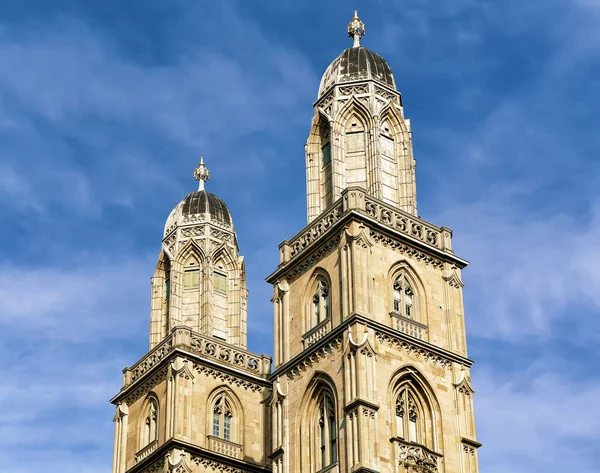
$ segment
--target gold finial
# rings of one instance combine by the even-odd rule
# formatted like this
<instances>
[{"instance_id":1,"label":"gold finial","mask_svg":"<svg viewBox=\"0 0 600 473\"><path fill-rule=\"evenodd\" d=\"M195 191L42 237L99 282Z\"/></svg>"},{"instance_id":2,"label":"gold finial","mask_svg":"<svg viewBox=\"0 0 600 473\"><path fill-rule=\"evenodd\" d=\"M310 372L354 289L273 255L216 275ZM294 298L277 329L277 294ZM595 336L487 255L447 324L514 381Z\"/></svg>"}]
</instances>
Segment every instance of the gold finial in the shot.
<instances>
[{"instance_id":1,"label":"gold finial","mask_svg":"<svg viewBox=\"0 0 600 473\"><path fill-rule=\"evenodd\" d=\"M366 32L364 24L358 16L357 10L354 11L354 16L352 20L348 26L348 33L349 37L353 37L354 41L353 48L360 47L360 38L365 35Z\"/></svg>"},{"instance_id":2,"label":"gold finial","mask_svg":"<svg viewBox=\"0 0 600 473\"><path fill-rule=\"evenodd\" d=\"M208 170L205 166L201 156L199 166L194 170L194 179L199 181L199 190L204 190L204 185L206 181L210 179L210 174Z\"/></svg>"}]
</instances>

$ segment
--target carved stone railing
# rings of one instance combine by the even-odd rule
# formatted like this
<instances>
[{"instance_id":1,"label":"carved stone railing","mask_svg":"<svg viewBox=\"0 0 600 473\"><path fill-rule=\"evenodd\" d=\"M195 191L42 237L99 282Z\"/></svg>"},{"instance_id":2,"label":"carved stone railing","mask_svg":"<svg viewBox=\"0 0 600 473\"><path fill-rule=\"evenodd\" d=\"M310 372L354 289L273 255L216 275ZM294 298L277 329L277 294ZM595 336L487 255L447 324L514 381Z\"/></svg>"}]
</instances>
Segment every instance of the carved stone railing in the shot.
<instances>
[{"instance_id":1,"label":"carved stone railing","mask_svg":"<svg viewBox=\"0 0 600 473\"><path fill-rule=\"evenodd\" d=\"M266 355L258 355L246 350L194 332L188 327L181 326L176 328L159 344L134 365L123 370L123 383L125 387L135 382L162 360L174 349L179 348L209 357L240 370L265 378L270 374L271 366L271 358Z\"/></svg>"},{"instance_id":2,"label":"carved stone railing","mask_svg":"<svg viewBox=\"0 0 600 473\"><path fill-rule=\"evenodd\" d=\"M367 194L364 189L356 187L350 187L341 192L341 198L324 211L322 215L313 221L302 231L289 241L283 241L280 245L280 264L286 263L293 259L339 221L348 212L353 210L366 215L381 223L385 224L399 232L433 247L448 253L452 253L451 240L452 231L446 227L438 227L396 207L379 200Z\"/></svg>"},{"instance_id":3,"label":"carved stone railing","mask_svg":"<svg viewBox=\"0 0 600 473\"><path fill-rule=\"evenodd\" d=\"M423 340L427 340L427 325L421 323L409 318L402 315L397 312L391 312L390 315L391 319L392 327L397 330L413 337Z\"/></svg>"},{"instance_id":4,"label":"carved stone railing","mask_svg":"<svg viewBox=\"0 0 600 473\"><path fill-rule=\"evenodd\" d=\"M237 444L220 438L212 436L208 436L209 445L209 449L215 452L238 459L242 459L242 445Z\"/></svg>"},{"instance_id":5,"label":"carved stone railing","mask_svg":"<svg viewBox=\"0 0 600 473\"><path fill-rule=\"evenodd\" d=\"M384 203L366 195L365 202L365 210L368 215L400 232L437 248L442 249L442 229L439 228L392 206Z\"/></svg>"},{"instance_id":6,"label":"carved stone railing","mask_svg":"<svg viewBox=\"0 0 600 473\"><path fill-rule=\"evenodd\" d=\"M303 341L303 345L305 349L309 347L324 337L328 333L330 332L331 327L330 318L327 319L311 329L302 336Z\"/></svg>"},{"instance_id":7,"label":"carved stone railing","mask_svg":"<svg viewBox=\"0 0 600 473\"><path fill-rule=\"evenodd\" d=\"M190 343L193 351L213 358L217 360L231 365L235 367L263 377L269 374L270 370L270 357L263 355L257 355L244 349L227 344L218 342L214 339L196 333L192 333Z\"/></svg>"},{"instance_id":8,"label":"carved stone railing","mask_svg":"<svg viewBox=\"0 0 600 473\"><path fill-rule=\"evenodd\" d=\"M340 201L332 208L321 217L313 221L301 234L297 235L288 243L290 248L290 257L292 258L298 254L340 220L342 213L342 202Z\"/></svg>"},{"instance_id":9,"label":"carved stone railing","mask_svg":"<svg viewBox=\"0 0 600 473\"><path fill-rule=\"evenodd\" d=\"M403 467L405 472L416 473L438 473L440 470L440 466L443 456L423 446L412 442L407 442L401 439L397 438L393 440L397 445L398 457L398 466Z\"/></svg>"},{"instance_id":10,"label":"carved stone railing","mask_svg":"<svg viewBox=\"0 0 600 473\"><path fill-rule=\"evenodd\" d=\"M146 458L156 451L158 447L158 442L159 441L155 440L148 445L140 450L135 456L135 462L138 463Z\"/></svg>"},{"instance_id":11,"label":"carved stone railing","mask_svg":"<svg viewBox=\"0 0 600 473\"><path fill-rule=\"evenodd\" d=\"M124 370L124 386L134 382L142 376L154 366L160 362L173 348L173 338L171 334L156 346L135 364L131 367Z\"/></svg>"}]
</instances>

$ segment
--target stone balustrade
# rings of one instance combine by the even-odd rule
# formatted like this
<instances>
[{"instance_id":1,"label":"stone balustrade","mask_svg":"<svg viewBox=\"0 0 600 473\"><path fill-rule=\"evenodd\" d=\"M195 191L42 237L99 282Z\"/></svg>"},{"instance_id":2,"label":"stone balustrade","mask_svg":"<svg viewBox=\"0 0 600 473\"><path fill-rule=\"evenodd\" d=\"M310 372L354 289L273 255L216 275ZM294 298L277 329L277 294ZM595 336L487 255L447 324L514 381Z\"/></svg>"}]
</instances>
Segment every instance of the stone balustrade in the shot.
<instances>
[{"instance_id":1,"label":"stone balustrade","mask_svg":"<svg viewBox=\"0 0 600 473\"><path fill-rule=\"evenodd\" d=\"M208 436L210 450L223 455L229 456L234 458L241 459L243 454L241 445L213 436Z\"/></svg>"},{"instance_id":2,"label":"stone balustrade","mask_svg":"<svg viewBox=\"0 0 600 473\"><path fill-rule=\"evenodd\" d=\"M156 451L158 447L158 442L159 441L155 440L148 445L140 450L135 456L135 462L138 463L146 458Z\"/></svg>"},{"instance_id":3,"label":"stone balustrade","mask_svg":"<svg viewBox=\"0 0 600 473\"><path fill-rule=\"evenodd\" d=\"M172 332L160 343L149 352L136 364L122 371L124 376L123 382L125 387L130 385L136 381L168 355L174 349L179 348L215 359L217 361L266 379L271 372L271 358L266 355L258 355L244 349L195 332L187 327L180 326L174 328Z\"/></svg>"},{"instance_id":4,"label":"stone balustrade","mask_svg":"<svg viewBox=\"0 0 600 473\"><path fill-rule=\"evenodd\" d=\"M401 439L397 438L393 442L397 444L398 458L398 465L404 468L406 472L425 473L437 473L440 471L439 466L441 462L442 456L422 445L417 444L413 442L407 442Z\"/></svg>"},{"instance_id":5,"label":"stone balustrade","mask_svg":"<svg viewBox=\"0 0 600 473\"><path fill-rule=\"evenodd\" d=\"M303 335L303 345L305 349L309 347L324 337L328 333L330 332L331 326L330 320L329 318L314 327Z\"/></svg>"},{"instance_id":6,"label":"stone balustrade","mask_svg":"<svg viewBox=\"0 0 600 473\"><path fill-rule=\"evenodd\" d=\"M427 325L423 324L412 319L406 317L402 315L397 312L391 312L390 314L392 327L397 330L411 336L422 340L426 340L427 336Z\"/></svg>"},{"instance_id":7,"label":"stone balustrade","mask_svg":"<svg viewBox=\"0 0 600 473\"><path fill-rule=\"evenodd\" d=\"M437 227L395 207L366 195L365 202L365 212L374 219L391 227L400 232L434 247L441 249L443 240L442 229Z\"/></svg>"},{"instance_id":8,"label":"stone balustrade","mask_svg":"<svg viewBox=\"0 0 600 473\"><path fill-rule=\"evenodd\" d=\"M343 191L340 198L311 223L305 229L290 240L280 243L280 263L284 264L293 259L339 221L343 215L352 210L362 213L390 227L399 232L430 246L452 254L451 241L451 229L444 227L438 227L423 220L416 216L368 195L362 188L350 187Z\"/></svg>"}]
</instances>

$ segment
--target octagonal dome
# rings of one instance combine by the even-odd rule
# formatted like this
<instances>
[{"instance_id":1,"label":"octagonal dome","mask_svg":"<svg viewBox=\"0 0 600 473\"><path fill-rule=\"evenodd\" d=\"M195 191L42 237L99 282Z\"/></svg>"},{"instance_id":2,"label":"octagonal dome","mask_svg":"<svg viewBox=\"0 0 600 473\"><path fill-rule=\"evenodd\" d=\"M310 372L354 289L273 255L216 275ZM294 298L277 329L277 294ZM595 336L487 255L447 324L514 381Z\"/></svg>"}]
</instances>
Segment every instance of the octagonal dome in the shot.
<instances>
[{"instance_id":1,"label":"octagonal dome","mask_svg":"<svg viewBox=\"0 0 600 473\"><path fill-rule=\"evenodd\" d=\"M349 48L343 51L329 66L322 77L319 89L319 98L332 86L336 84L361 80L374 80L395 90L396 89L395 82L391 69L385 60L377 54L363 47L359 46Z\"/></svg>"}]
</instances>

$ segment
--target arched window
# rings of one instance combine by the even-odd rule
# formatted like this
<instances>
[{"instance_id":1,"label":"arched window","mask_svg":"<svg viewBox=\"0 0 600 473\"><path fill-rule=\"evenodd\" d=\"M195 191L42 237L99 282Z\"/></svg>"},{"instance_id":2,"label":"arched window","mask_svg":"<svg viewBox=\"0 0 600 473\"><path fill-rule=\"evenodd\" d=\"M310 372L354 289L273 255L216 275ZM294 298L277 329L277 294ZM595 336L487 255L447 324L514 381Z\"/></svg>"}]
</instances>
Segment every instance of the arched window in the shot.
<instances>
[{"instance_id":1,"label":"arched window","mask_svg":"<svg viewBox=\"0 0 600 473\"><path fill-rule=\"evenodd\" d=\"M396 412L396 420L397 436L408 441L422 443L419 430L417 426L420 417L415 399L411 391L407 386L401 391L396 399L395 414Z\"/></svg>"},{"instance_id":2,"label":"arched window","mask_svg":"<svg viewBox=\"0 0 600 473\"><path fill-rule=\"evenodd\" d=\"M224 262L220 261L216 263L213 273L213 336L227 341L228 329L228 323L227 319L228 311L228 287L229 283L227 269Z\"/></svg>"},{"instance_id":3,"label":"arched window","mask_svg":"<svg viewBox=\"0 0 600 473\"><path fill-rule=\"evenodd\" d=\"M328 282L322 277L321 277L316 280L316 286L312 298L312 306L311 327L319 324L330 317L330 294Z\"/></svg>"},{"instance_id":4,"label":"arched window","mask_svg":"<svg viewBox=\"0 0 600 473\"><path fill-rule=\"evenodd\" d=\"M393 311L405 317L413 319L415 318L415 313L414 300L415 302L414 292L410 282L403 273L395 279L393 286Z\"/></svg>"},{"instance_id":5,"label":"arched window","mask_svg":"<svg viewBox=\"0 0 600 473\"><path fill-rule=\"evenodd\" d=\"M366 140L365 137L365 127L361 120L355 115L348 120L346 125L345 142L345 153L346 181L348 186L359 186L367 190Z\"/></svg>"},{"instance_id":6,"label":"arched window","mask_svg":"<svg viewBox=\"0 0 600 473\"><path fill-rule=\"evenodd\" d=\"M147 401L146 409L142 427L141 443L140 447L142 448L156 441L158 437L158 423L159 415L158 402L154 397L150 397Z\"/></svg>"},{"instance_id":7,"label":"arched window","mask_svg":"<svg viewBox=\"0 0 600 473\"><path fill-rule=\"evenodd\" d=\"M216 398L213 407L213 412L212 435L215 437L221 438L228 441L233 441L232 428L233 417L234 417L230 401L227 398L225 394L224 394Z\"/></svg>"},{"instance_id":8,"label":"arched window","mask_svg":"<svg viewBox=\"0 0 600 473\"><path fill-rule=\"evenodd\" d=\"M393 134L390 123L387 120L382 123L379 138L379 146L381 159L380 164L380 171L382 199L387 202L397 204L397 187L398 189L397 176L398 173L395 154L395 146Z\"/></svg>"},{"instance_id":9,"label":"arched window","mask_svg":"<svg viewBox=\"0 0 600 473\"><path fill-rule=\"evenodd\" d=\"M332 178L331 148L330 135L330 127L326 119L322 118L322 124L320 128L321 148L321 158L320 169L322 186L323 204L324 209L332 203L332 191L333 187Z\"/></svg>"},{"instance_id":10,"label":"arched window","mask_svg":"<svg viewBox=\"0 0 600 473\"><path fill-rule=\"evenodd\" d=\"M337 427L335 407L332 395L328 392L324 390L319 397L318 402L318 409L317 428L315 429L319 434L318 438L320 454L320 469L324 468L336 462L337 462Z\"/></svg>"}]
</instances>

